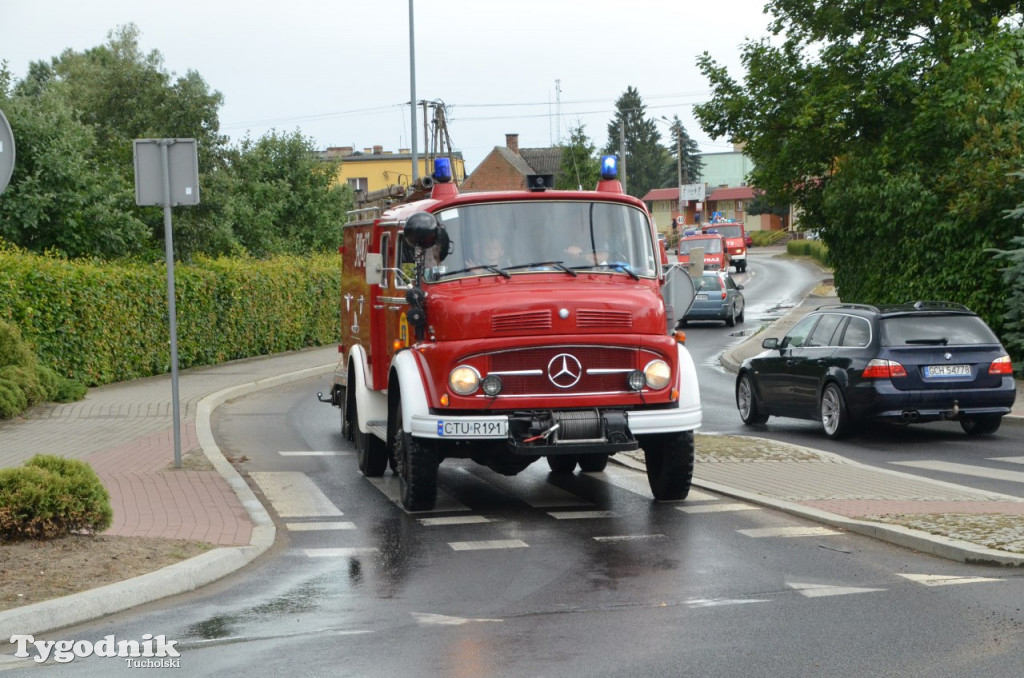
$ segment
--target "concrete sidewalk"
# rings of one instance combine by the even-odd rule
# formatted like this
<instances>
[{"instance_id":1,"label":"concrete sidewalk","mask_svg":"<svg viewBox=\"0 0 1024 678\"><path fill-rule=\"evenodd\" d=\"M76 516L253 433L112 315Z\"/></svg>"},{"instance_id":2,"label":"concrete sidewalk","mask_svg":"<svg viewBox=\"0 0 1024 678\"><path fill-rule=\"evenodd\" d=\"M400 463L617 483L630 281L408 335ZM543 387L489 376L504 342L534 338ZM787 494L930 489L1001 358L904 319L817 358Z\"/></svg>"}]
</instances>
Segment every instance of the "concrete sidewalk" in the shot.
<instances>
[{"instance_id":1,"label":"concrete sidewalk","mask_svg":"<svg viewBox=\"0 0 1024 678\"><path fill-rule=\"evenodd\" d=\"M268 513L218 448L210 429L211 411L228 399L308 377L329 374L337 362L336 346L331 346L183 371L178 379L184 459L206 458L209 462L173 469L171 385L167 376L92 388L82 402L36 408L24 419L0 423L0 466L18 466L37 453L83 459L93 465L111 495L115 511L114 524L107 534L207 541L221 548L140 577L63 598L0 612L0 637L53 630L201 587L244 566L272 545L276 534ZM962 488L901 473L866 467L826 453L745 437L732 449L704 455L699 442L695 486L779 509L923 551L962 561L1024 565L1024 500ZM833 300L811 297L763 331L728 351L721 360L728 366L760 351L763 336L779 336L808 310ZM959 532L960 540L929 534L939 515L971 516L972 524L990 523L989 529ZM895 515L925 516L918 530L883 522ZM643 470L642 454L612 458ZM995 534L1016 553L986 547ZM1018 396L1015 413L1024 415L1024 397ZM1007 522L1008 532L995 529Z\"/></svg>"}]
</instances>

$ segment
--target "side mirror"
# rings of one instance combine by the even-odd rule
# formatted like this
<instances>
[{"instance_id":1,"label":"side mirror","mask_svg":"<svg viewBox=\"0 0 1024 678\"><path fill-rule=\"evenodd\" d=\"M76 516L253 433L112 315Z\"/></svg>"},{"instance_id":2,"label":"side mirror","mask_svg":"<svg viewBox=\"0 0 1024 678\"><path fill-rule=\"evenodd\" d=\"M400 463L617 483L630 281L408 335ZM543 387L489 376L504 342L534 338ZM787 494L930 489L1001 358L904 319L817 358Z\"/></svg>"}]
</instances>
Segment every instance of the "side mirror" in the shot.
<instances>
[{"instance_id":1,"label":"side mirror","mask_svg":"<svg viewBox=\"0 0 1024 678\"><path fill-rule=\"evenodd\" d=\"M432 213L425 212L417 212L410 216L407 220L403 230L403 238L412 246L427 249L431 247L437 242L439 233L441 229Z\"/></svg>"},{"instance_id":2,"label":"side mirror","mask_svg":"<svg viewBox=\"0 0 1024 678\"><path fill-rule=\"evenodd\" d=\"M779 348L779 339L772 337L764 339L762 343L762 347L766 349L775 349Z\"/></svg>"}]
</instances>

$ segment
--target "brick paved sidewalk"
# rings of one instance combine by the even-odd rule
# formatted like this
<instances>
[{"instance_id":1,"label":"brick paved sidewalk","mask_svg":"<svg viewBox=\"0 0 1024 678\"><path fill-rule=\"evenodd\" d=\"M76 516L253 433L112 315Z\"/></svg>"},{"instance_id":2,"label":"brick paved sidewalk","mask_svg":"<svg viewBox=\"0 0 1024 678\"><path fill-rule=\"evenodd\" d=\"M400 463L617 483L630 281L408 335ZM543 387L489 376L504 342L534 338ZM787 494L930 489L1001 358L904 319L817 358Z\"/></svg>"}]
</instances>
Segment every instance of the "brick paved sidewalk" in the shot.
<instances>
[{"instance_id":1,"label":"brick paved sidewalk","mask_svg":"<svg viewBox=\"0 0 1024 678\"><path fill-rule=\"evenodd\" d=\"M253 526L246 510L225 478L205 461L196 434L196 407L203 398L223 390L291 373L330 366L337 361L337 348L331 346L244 360L179 372L179 405L181 420L181 454L188 463L174 469L171 379L165 376L113 384L89 390L84 401L36 407L24 418L0 423L0 467L19 466L36 454L48 454L84 460L93 466L110 495L114 513L113 525L104 534L196 540L223 546L248 545ZM197 465L189 457L201 459Z\"/></svg>"}]
</instances>

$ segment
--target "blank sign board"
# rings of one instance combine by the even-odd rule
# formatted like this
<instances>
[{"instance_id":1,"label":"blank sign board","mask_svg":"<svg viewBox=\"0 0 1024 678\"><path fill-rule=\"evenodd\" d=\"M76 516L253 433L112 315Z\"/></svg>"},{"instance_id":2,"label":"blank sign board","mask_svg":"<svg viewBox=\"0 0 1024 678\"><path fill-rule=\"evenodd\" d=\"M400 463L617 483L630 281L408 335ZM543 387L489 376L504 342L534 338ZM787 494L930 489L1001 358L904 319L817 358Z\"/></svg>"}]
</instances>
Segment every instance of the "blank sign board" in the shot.
<instances>
[{"instance_id":1,"label":"blank sign board","mask_svg":"<svg viewBox=\"0 0 1024 678\"><path fill-rule=\"evenodd\" d=\"M161 206L194 205L199 203L199 187L197 149L195 139L137 139L133 141L134 149L136 204L140 206ZM165 202L163 147L167 148L167 170L170 181L170 194L169 201Z\"/></svg>"}]
</instances>

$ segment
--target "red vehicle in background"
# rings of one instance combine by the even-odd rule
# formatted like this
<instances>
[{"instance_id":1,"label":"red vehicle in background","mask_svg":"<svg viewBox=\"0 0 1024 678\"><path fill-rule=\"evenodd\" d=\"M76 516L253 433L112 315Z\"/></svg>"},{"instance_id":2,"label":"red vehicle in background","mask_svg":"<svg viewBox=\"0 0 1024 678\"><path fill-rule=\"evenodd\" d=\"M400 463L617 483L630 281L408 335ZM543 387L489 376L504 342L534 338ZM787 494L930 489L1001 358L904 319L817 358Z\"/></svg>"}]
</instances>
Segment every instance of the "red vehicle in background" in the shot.
<instances>
[{"instance_id":1,"label":"red vehicle in background","mask_svg":"<svg viewBox=\"0 0 1024 678\"><path fill-rule=\"evenodd\" d=\"M730 257L727 251L725 241L720 234L710 232L700 233L687 231L679 241L677 253L679 263L685 266L690 263L690 249L703 248L704 270L719 271L728 271L730 264Z\"/></svg>"},{"instance_id":2,"label":"red vehicle in background","mask_svg":"<svg viewBox=\"0 0 1024 678\"><path fill-rule=\"evenodd\" d=\"M736 268L738 272L745 272L747 264L747 239L743 224L736 222L716 222L709 225L705 231L707 233L718 233L725 240L725 247L732 263Z\"/></svg>"}]
</instances>

